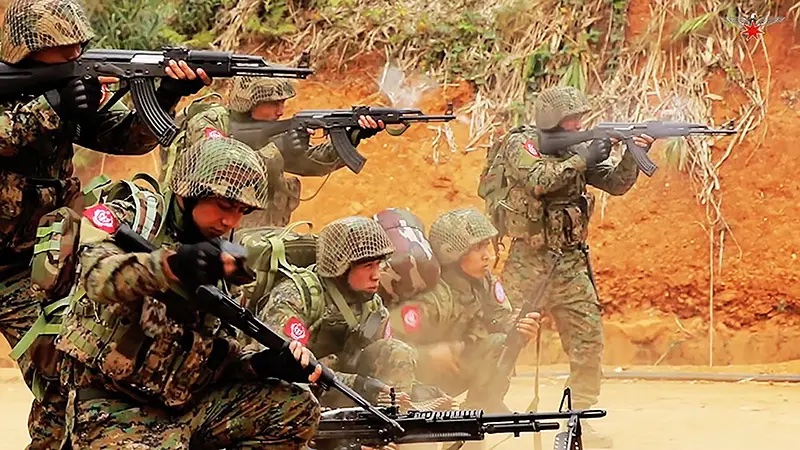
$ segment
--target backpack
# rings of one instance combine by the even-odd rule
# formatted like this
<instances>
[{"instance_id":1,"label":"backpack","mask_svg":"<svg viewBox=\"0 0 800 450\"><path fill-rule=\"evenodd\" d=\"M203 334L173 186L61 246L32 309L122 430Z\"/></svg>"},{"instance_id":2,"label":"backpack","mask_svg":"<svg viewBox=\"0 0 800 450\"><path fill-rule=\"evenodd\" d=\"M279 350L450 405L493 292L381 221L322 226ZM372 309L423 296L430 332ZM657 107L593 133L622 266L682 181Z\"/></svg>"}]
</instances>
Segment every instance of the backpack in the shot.
<instances>
[{"instance_id":1,"label":"backpack","mask_svg":"<svg viewBox=\"0 0 800 450\"><path fill-rule=\"evenodd\" d=\"M60 330L63 317L69 312L70 302L74 297L84 295L77 280L80 269L77 256L80 240L82 215L68 207L61 207L43 216L39 223L31 266L31 283L43 290L46 296L39 317L12 350L10 356L16 361L30 349L29 354L36 368L32 390L37 399L41 400L44 392L44 380L57 380L60 359L55 351L54 341ZM160 193L160 187L157 181L147 174L141 173L128 180L113 182L103 175L91 180L83 190L85 208L101 202L116 200L132 199L137 208L132 229L149 240L154 239L161 233L168 199ZM138 180L143 180L150 184L154 191L143 189L134 183Z\"/></svg>"},{"instance_id":2,"label":"backpack","mask_svg":"<svg viewBox=\"0 0 800 450\"><path fill-rule=\"evenodd\" d=\"M403 300L432 289L438 283L441 273L441 267L433 252L425 234L424 227L420 219L407 209L389 208L377 213L373 217L386 232L395 249L394 253L384 264L381 271L379 286L379 294L388 305L396 304Z\"/></svg>"},{"instance_id":3,"label":"backpack","mask_svg":"<svg viewBox=\"0 0 800 450\"><path fill-rule=\"evenodd\" d=\"M296 222L283 227L260 227L243 229L236 232L237 242L247 250L247 266L255 272L256 276L255 282L243 287L248 303L248 309L254 312L263 297L270 292L280 278L286 277L291 278L296 282L313 280L300 280L310 276L317 277L309 269L315 264L316 260L317 235L309 233L304 234L295 232L294 229L303 224L311 226L311 222ZM301 294L315 296L314 290L309 290L298 284ZM310 283L302 283L307 287Z\"/></svg>"}]
</instances>

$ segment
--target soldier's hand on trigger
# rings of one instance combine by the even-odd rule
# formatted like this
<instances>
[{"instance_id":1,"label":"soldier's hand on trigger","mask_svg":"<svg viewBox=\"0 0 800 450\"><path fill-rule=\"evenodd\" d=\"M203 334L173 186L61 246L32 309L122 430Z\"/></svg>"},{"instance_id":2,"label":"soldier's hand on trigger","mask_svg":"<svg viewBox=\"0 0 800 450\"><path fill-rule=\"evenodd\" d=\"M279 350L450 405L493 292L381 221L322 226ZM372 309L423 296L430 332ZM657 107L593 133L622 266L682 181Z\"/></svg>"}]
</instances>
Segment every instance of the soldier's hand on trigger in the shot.
<instances>
[{"instance_id":1,"label":"soldier's hand on trigger","mask_svg":"<svg viewBox=\"0 0 800 450\"><path fill-rule=\"evenodd\" d=\"M165 274L174 281L178 281L187 286L193 287L208 284L215 284L224 276L224 267L220 248L212 242L206 241L195 244L182 245L177 251L167 254L162 264Z\"/></svg>"},{"instance_id":2,"label":"soldier's hand on trigger","mask_svg":"<svg viewBox=\"0 0 800 450\"><path fill-rule=\"evenodd\" d=\"M608 139L595 139L588 145L576 145L576 151L586 162L587 168L593 168L603 161L605 161L610 155L612 142L610 138Z\"/></svg>"},{"instance_id":3,"label":"soldier's hand on trigger","mask_svg":"<svg viewBox=\"0 0 800 450\"><path fill-rule=\"evenodd\" d=\"M515 324L515 328L522 336L528 340L535 338L539 328L540 314L536 312L532 312L525 315L525 317L520 318L518 322Z\"/></svg>"},{"instance_id":4,"label":"soldier's hand on trigger","mask_svg":"<svg viewBox=\"0 0 800 450\"><path fill-rule=\"evenodd\" d=\"M301 343L298 341L292 341L289 345L289 349L295 359L300 362L302 367L308 367L310 361L310 357L313 356L312 352ZM312 373L308 377L309 383L316 383L322 374L322 365L317 365Z\"/></svg>"}]
</instances>

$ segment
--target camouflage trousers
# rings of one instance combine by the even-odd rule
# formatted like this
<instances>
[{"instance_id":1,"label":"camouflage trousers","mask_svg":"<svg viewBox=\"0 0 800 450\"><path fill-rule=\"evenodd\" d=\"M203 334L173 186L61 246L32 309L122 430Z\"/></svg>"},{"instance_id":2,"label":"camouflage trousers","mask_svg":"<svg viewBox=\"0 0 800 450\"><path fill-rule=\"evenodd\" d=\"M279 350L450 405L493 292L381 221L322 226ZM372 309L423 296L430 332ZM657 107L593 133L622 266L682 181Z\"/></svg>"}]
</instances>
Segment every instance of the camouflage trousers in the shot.
<instances>
[{"instance_id":1,"label":"camouflage trousers","mask_svg":"<svg viewBox=\"0 0 800 450\"><path fill-rule=\"evenodd\" d=\"M413 348L403 342L396 339L380 339L363 348L355 367L349 367L345 362L329 356L321 361L333 369L344 373L337 373L337 377L348 386L353 387L357 375L375 378L392 387L398 392L404 392L410 395L415 381L415 373L417 361L416 352ZM352 402L337 391L330 391L320 398L321 403L327 407L335 407L352 406Z\"/></svg>"},{"instance_id":2,"label":"camouflage trousers","mask_svg":"<svg viewBox=\"0 0 800 450\"><path fill-rule=\"evenodd\" d=\"M70 392L70 411L74 411L74 417L67 417L72 430L70 438L72 449L210 449L302 449L316 432L320 416L319 404L308 388L275 379L266 379L260 382L220 384L214 387L186 411L172 413L163 408L141 404L109 394L93 398L99 391L91 389Z\"/></svg>"},{"instance_id":3,"label":"camouflage trousers","mask_svg":"<svg viewBox=\"0 0 800 450\"><path fill-rule=\"evenodd\" d=\"M450 396L454 397L466 392L467 396L465 401L460 408L475 409L483 409L489 412L507 412L507 408L503 405L502 401L510 386L510 373L499 376L495 369L498 363L506 337L505 333L496 333L466 345L460 355L458 362L460 371L458 376L453 376L430 367L422 359L416 373L419 381L439 387Z\"/></svg>"},{"instance_id":4,"label":"camouflage trousers","mask_svg":"<svg viewBox=\"0 0 800 450\"><path fill-rule=\"evenodd\" d=\"M588 408L597 403L600 392L602 373L601 363L604 344L603 328L599 302L595 288L590 278L589 269L584 253L577 249L565 250L555 270L543 299L543 308L553 319L561 340L563 349L570 359L570 375L565 385L571 388L574 405L578 408ZM549 258L543 251L534 249L523 241L515 240L511 245L508 258L502 274L503 284L510 297L520 302L533 295L538 283L546 274L550 264Z\"/></svg>"},{"instance_id":5,"label":"camouflage trousers","mask_svg":"<svg viewBox=\"0 0 800 450\"><path fill-rule=\"evenodd\" d=\"M41 400L34 398L28 420L28 430L32 441L26 449L30 450L59 449L64 432L66 398L60 393L58 380L49 382L39 377L29 351L21 356L17 362L22 373L23 380L32 391L40 391ZM29 271L23 271L0 282L0 330L12 348L18 343L39 316L43 299L42 294L32 290Z\"/></svg>"}]
</instances>

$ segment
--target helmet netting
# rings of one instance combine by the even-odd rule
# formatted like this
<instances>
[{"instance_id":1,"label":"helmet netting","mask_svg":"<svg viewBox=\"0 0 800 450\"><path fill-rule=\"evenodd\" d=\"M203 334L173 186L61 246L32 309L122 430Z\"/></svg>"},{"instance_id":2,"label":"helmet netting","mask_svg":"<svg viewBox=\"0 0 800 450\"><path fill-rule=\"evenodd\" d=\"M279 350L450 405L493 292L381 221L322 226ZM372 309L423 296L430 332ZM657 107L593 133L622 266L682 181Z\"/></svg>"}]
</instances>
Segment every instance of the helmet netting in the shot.
<instances>
[{"instance_id":1,"label":"helmet netting","mask_svg":"<svg viewBox=\"0 0 800 450\"><path fill-rule=\"evenodd\" d=\"M270 78L243 76L234 78L229 98L229 108L234 111L241 112L248 112L260 103L264 102L286 100L296 95L291 83L288 80L280 78Z\"/></svg>"},{"instance_id":2,"label":"helmet netting","mask_svg":"<svg viewBox=\"0 0 800 450\"><path fill-rule=\"evenodd\" d=\"M559 122L570 115L586 113L590 111L590 106L585 94L573 87L569 86L555 86L544 90L539 94L534 104L536 126L540 129L545 130L554 128L558 126Z\"/></svg>"},{"instance_id":3,"label":"helmet netting","mask_svg":"<svg viewBox=\"0 0 800 450\"><path fill-rule=\"evenodd\" d=\"M227 137L214 137L201 140L181 154L169 185L175 194L184 197L201 197L215 196L237 201L254 208L263 209L268 205L268 178L266 165L260 155L245 144Z\"/></svg>"},{"instance_id":4,"label":"helmet netting","mask_svg":"<svg viewBox=\"0 0 800 450\"><path fill-rule=\"evenodd\" d=\"M496 236L498 232L487 217L476 209L467 208L458 209L442 214L431 226L429 237L430 244L440 263L444 265L458 261L461 257L469 251L472 246Z\"/></svg>"},{"instance_id":5,"label":"helmet netting","mask_svg":"<svg viewBox=\"0 0 800 450\"><path fill-rule=\"evenodd\" d=\"M394 248L386 233L375 220L358 216L352 216L339 219L330 223L320 231L317 247L317 272L322 276L331 278L340 276L345 273L352 263L366 259L387 257L393 253Z\"/></svg>"},{"instance_id":6,"label":"helmet netting","mask_svg":"<svg viewBox=\"0 0 800 450\"><path fill-rule=\"evenodd\" d=\"M15 64L21 61L35 51L67 45L82 44L88 43L94 36L88 19L82 5L73 0L15 0L6 8L0 47L0 60L8 64Z\"/></svg>"}]
</instances>

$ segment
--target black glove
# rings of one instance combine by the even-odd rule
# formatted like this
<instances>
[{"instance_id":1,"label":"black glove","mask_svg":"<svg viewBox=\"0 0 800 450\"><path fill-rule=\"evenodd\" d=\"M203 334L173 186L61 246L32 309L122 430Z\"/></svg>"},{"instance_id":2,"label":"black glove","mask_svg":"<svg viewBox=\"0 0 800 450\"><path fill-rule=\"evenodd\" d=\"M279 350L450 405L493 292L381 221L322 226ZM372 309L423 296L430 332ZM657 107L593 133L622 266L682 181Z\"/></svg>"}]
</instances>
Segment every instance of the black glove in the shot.
<instances>
[{"instance_id":1,"label":"black glove","mask_svg":"<svg viewBox=\"0 0 800 450\"><path fill-rule=\"evenodd\" d=\"M576 153L585 159L587 168L593 168L603 161L604 161L610 156L611 146L611 139L594 139L588 146L584 145L577 145Z\"/></svg>"},{"instance_id":2,"label":"black glove","mask_svg":"<svg viewBox=\"0 0 800 450\"><path fill-rule=\"evenodd\" d=\"M382 130L378 128L363 128L359 127L354 130L355 131L354 138L356 142L360 142L362 140L370 138L378 134Z\"/></svg>"},{"instance_id":3,"label":"black glove","mask_svg":"<svg viewBox=\"0 0 800 450\"><path fill-rule=\"evenodd\" d=\"M74 78L65 86L58 90L60 103L59 108L59 115L63 118L74 116L80 119L84 119L97 112L102 98L102 91L101 86L98 80L93 78L92 79Z\"/></svg>"},{"instance_id":4,"label":"black glove","mask_svg":"<svg viewBox=\"0 0 800 450\"><path fill-rule=\"evenodd\" d=\"M372 403L376 402L379 394L389 391L389 386L377 379L360 375L357 375L355 382L354 389L356 392L360 394L366 399Z\"/></svg>"},{"instance_id":5,"label":"black glove","mask_svg":"<svg viewBox=\"0 0 800 450\"><path fill-rule=\"evenodd\" d=\"M206 241L195 244L183 245L175 253L167 258L167 264L174 275L179 279L181 283L189 287L194 287L207 284L215 284L222 279L224 273L220 247L211 242Z\"/></svg>"},{"instance_id":6,"label":"black glove","mask_svg":"<svg viewBox=\"0 0 800 450\"><path fill-rule=\"evenodd\" d=\"M280 379L289 382L304 383L308 383L309 372L309 368L303 368L287 348L282 351L278 351L271 349L266 349L252 355L250 359L250 365L259 377Z\"/></svg>"},{"instance_id":7,"label":"black glove","mask_svg":"<svg viewBox=\"0 0 800 450\"><path fill-rule=\"evenodd\" d=\"M282 153L286 153L288 155L301 154L307 151L310 146L310 135L305 129L292 129L273 138L272 141Z\"/></svg>"},{"instance_id":8,"label":"black glove","mask_svg":"<svg viewBox=\"0 0 800 450\"><path fill-rule=\"evenodd\" d=\"M157 101L162 108L168 111L175 107L182 97L196 94L206 85L199 77L193 80L182 80L167 77L162 79L159 87L156 92Z\"/></svg>"}]
</instances>

